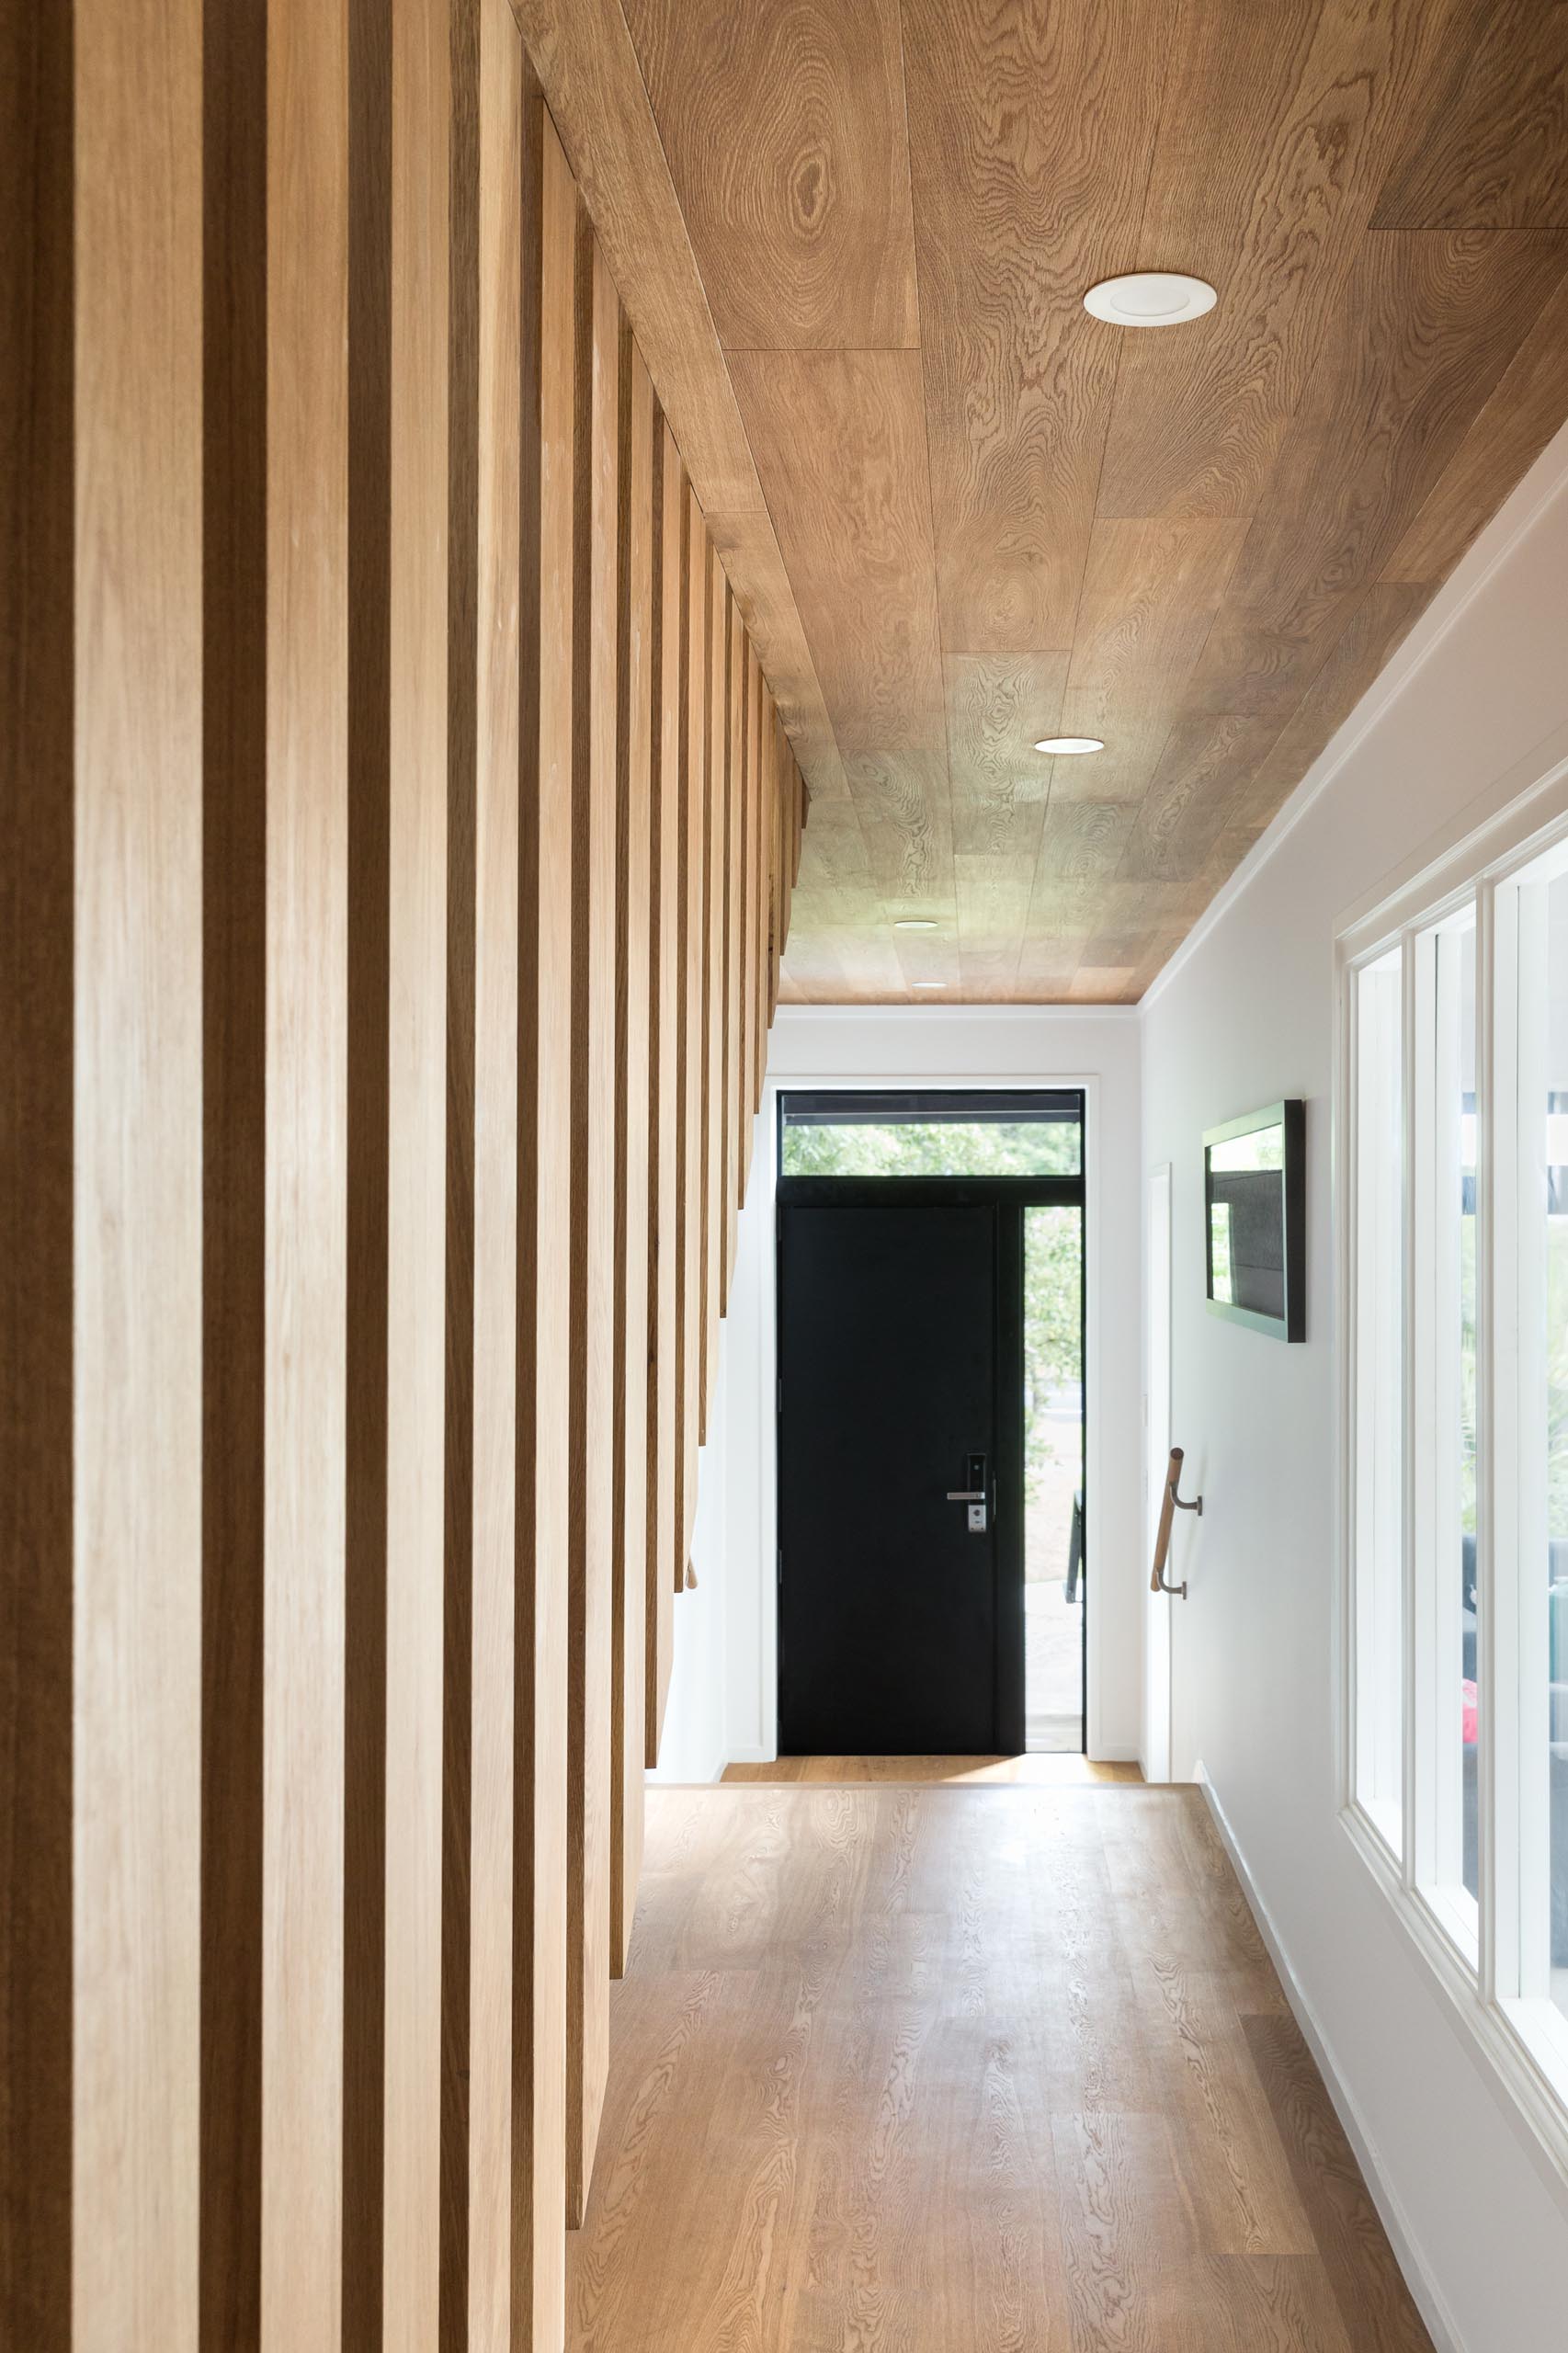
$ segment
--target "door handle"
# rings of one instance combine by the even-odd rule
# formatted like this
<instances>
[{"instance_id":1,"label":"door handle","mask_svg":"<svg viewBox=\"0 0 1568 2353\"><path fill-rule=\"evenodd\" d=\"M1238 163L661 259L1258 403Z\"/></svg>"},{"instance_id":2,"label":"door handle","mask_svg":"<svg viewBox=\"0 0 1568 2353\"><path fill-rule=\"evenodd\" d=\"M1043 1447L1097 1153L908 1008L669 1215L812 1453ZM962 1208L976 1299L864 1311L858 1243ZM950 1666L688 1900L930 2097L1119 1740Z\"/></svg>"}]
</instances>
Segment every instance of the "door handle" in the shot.
<instances>
[{"instance_id":1,"label":"door handle","mask_svg":"<svg viewBox=\"0 0 1568 2353\"><path fill-rule=\"evenodd\" d=\"M983 1503L986 1499L985 1490L968 1490L966 1491L947 1491L946 1500Z\"/></svg>"}]
</instances>

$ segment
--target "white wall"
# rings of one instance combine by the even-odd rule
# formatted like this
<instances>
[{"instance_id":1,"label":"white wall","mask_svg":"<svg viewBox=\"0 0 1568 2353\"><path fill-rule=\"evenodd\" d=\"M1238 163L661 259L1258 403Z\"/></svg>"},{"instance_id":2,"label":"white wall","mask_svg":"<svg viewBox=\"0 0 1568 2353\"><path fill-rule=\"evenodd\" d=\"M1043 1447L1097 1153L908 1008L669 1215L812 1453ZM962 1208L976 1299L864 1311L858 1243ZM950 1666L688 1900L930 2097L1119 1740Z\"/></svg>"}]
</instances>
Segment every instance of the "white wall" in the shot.
<instances>
[{"instance_id":1,"label":"white wall","mask_svg":"<svg viewBox=\"0 0 1568 2353\"><path fill-rule=\"evenodd\" d=\"M1330 1211L1334 933L1339 917L1425 862L1423 847L1459 834L1562 753L1568 723L1568 434L1562 435L1483 537L1174 966L1144 1001L1144 1164L1174 1165L1173 1427L1205 1515L1178 1522L1172 1576L1190 1579L1190 1600L1174 1605L1174 1771L1205 1770L1395 2208L1440 2332L1465 2353L1540 2353L1565 2341L1568 2210L1534 2143L1472 2060L1459 2020L1427 1974L1337 1819L1334 1700L1337 1639L1334 1267ZM1200 1131L1223 1119L1292 1094L1308 1103L1308 1334L1291 1347L1211 1317L1205 1311Z\"/></svg>"},{"instance_id":2,"label":"white wall","mask_svg":"<svg viewBox=\"0 0 1568 2353\"><path fill-rule=\"evenodd\" d=\"M720 1376L724 1397L699 1477L699 1592L677 1598L675 1670L658 1778L697 1779L701 1758L767 1759L776 1753L776 1599L773 1474L774 1094L778 1086L872 1080L892 1084L995 1081L1024 1085L1087 1081L1088 1475L1096 1534L1090 1622L1090 1744L1097 1756L1136 1756L1140 1736L1142 1544L1141 1526L1141 1186L1138 1020L1131 1011L1083 1008L782 1006L770 1039L767 1092L756 1135L750 1195L743 1217Z\"/></svg>"}]
</instances>

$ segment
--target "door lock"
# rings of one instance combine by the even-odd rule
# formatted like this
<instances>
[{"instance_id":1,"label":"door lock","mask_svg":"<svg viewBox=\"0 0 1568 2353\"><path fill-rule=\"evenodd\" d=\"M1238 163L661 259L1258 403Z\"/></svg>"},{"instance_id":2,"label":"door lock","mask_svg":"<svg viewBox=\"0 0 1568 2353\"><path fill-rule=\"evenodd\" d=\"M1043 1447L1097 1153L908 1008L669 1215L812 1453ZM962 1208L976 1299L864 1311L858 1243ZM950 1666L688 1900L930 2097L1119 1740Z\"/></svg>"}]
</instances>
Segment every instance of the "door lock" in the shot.
<instances>
[{"instance_id":1,"label":"door lock","mask_svg":"<svg viewBox=\"0 0 1568 2353\"><path fill-rule=\"evenodd\" d=\"M976 1452L968 1458L970 1485L966 1489L947 1491L947 1499L964 1502L968 1506L968 1530L971 1533L985 1533L987 1523L988 1493L985 1456Z\"/></svg>"}]
</instances>

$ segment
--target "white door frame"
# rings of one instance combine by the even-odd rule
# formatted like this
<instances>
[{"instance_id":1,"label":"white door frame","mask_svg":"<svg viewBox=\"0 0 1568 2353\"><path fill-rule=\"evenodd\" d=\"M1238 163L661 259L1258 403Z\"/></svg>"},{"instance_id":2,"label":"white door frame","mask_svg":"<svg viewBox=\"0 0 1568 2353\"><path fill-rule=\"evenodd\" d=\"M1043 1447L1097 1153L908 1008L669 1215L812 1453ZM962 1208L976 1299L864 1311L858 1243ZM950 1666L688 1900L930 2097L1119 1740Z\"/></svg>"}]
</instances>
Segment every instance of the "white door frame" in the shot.
<instances>
[{"instance_id":1,"label":"white door frame","mask_svg":"<svg viewBox=\"0 0 1568 2353\"><path fill-rule=\"evenodd\" d=\"M1101 1269L1100 1077L1098 1074L1043 1074L1036 1067L1012 1073L850 1074L835 1070L821 1075L792 1072L766 1081L752 1185L765 1185L768 1235L761 1272L763 1290L756 1323L758 1355L756 1391L764 1404L763 1474L757 1484L759 1560L766 1564L761 1629L762 1690L758 1696L764 1761L777 1757L778 1522L772 1406L777 1393L776 1279L777 1097L780 1092L943 1090L983 1091L1077 1089L1085 1094L1085 1170L1084 1241L1086 1302L1084 1371L1086 1434L1085 1475L1091 1513L1103 1486L1100 1465L1104 1400L1100 1332ZM1107 1612L1090 1593L1085 1680L1085 1752L1091 1759L1101 1756L1101 1657L1110 1643L1136 1638L1133 1626L1107 1628ZM735 1756L750 1758L750 1750L736 1748Z\"/></svg>"},{"instance_id":2,"label":"white door frame","mask_svg":"<svg viewBox=\"0 0 1568 2353\"><path fill-rule=\"evenodd\" d=\"M1152 1561L1171 1440L1172 1290L1172 1165L1167 1161L1149 1172L1147 1199L1144 1416L1146 1557ZM1142 1766L1145 1780L1164 1783L1171 1779L1172 1698L1172 1631L1170 1597L1150 1591L1145 1593Z\"/></svg>"}]
</instances>

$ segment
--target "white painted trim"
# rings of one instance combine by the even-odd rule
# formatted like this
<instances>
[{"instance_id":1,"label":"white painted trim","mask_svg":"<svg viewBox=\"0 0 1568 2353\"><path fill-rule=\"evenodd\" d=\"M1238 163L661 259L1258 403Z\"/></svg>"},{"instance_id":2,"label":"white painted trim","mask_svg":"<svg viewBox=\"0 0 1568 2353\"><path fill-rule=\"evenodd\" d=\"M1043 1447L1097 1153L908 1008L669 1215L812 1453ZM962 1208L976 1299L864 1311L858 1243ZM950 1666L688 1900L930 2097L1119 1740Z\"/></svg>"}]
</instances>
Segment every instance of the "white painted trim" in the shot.
<instances>
[{"instance_id":1,"label":"white painted trim","mask_svg":"<svg viewBox=\"0 0 1568 2353\"><path fill-rule=\"evenodd\" d=\"M1263 1900L1213 1783L1200 1760L1193 1769L1216 1828L1276 1969L1288 2001L1313 2058L1359 2166L1398 2265L1438 2353L1470 2353L1434 2273L1416 2240L1404 2210L1321 2023L1299 1980L1272 1915Z\"/></svg>"},{"instance_id":2,"label":"white painted trim","mask_svg":"<svg viewBox=\"0 0 1568 2353\"><path fill-rule=\"evenodd\" d=\"M1386 1897L1401 1927L1437 1984L1470 2054L1546 2188L1568 2214L1568 2117L1550 2068L1538 2060L1505 2006L1483 1999L1474 1972L1419 1892L1404 1885L1397 1864L1372 1823L1354 1804L1342 1811L1340 1823Z\"/></svg>"},{"instance_id":3,"label":"white painted trim","mask_svg":"<svg viewBox=\"0 0 1568 2353\"><path fill-rule=\"evenodd\" d=\"M1395 701L1463 619L1520 543L1568 486L1568 429L1554 438L1428 604L1382 670L1145 992L1136 1009L1141 1015L1165 990L1254 880L1272 859Z\"/></svg>"}]
</instances>

